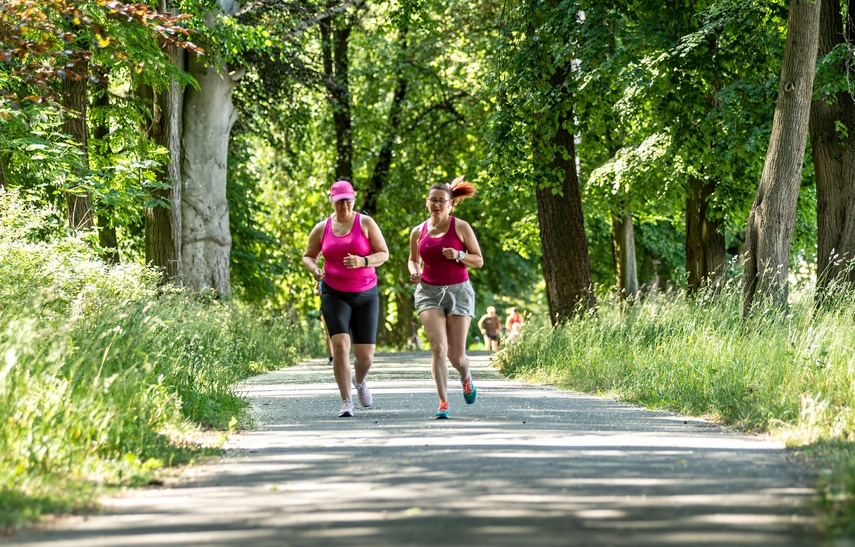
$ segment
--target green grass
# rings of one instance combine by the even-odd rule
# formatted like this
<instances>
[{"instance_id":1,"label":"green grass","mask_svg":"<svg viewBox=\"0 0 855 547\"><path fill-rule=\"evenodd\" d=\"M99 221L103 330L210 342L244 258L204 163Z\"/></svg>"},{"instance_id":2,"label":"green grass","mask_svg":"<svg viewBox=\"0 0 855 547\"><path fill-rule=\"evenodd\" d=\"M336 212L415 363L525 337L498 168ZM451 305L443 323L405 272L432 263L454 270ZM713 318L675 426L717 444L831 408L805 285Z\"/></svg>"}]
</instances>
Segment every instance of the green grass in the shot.
<instances>
[{"instance_id":1,"label":"green grass","mask_svg":"<svg viewBox=\"0 0 855 547\"><path fill-rule=\"evenodd\" d=\"M824 526L831 535L855 536L855 361L855 299L852 294L835 294L833 307L815 312L810 292L792 295L790 310L782 311L758 306L750 319L742 320L742 292L735 283L719 294L705 293L689 299L685 294L658 295L627 309L616 302L607 302L595 313L556 327L529 325L521 342L505 347L496 358L500 368L511 376L554 384L569 389L614 396L624 400L693 415L706 416L750 431L769 432L783 437L792 446L809 447L822 467L820 497L827 518Z\"/></svg>"},{"instance_id":2,"label":"green grass","mask_svg":"<svg viewBox=\"0 0 855 547\"><path fill-rule=\"evenodd\" d=\"M47 513L86 510L104 487L151 483L165 466L184 464L216 452L216 443L198 441L207 429L226 430L243 421L246 402L235 394L233 385L254 373L298 362L317 341L306 342L316 334L282 318L261 320L259 311L236 303L188 295L182 291L157 288L155 273L137 265L106 267L86 241L69 237L52 213L34 209L8 195L0 198L0 528L16 528Z\"/></svg>"},{"instance_id":3,"label":"green grass","mask_svg":"<svg viewBox=\"0 0 855 547\"><path fill-rule=\"evenodd\" d=\"M63 513L64 514L95 510L94 500L97 488L92 483L85 481L75 481L71 479L59 479L51 480L44 477L25 488L4 488L0 493L0 530L7 529L13 529L25 522L35 521L46 515Z\"/></svg>"}]
</instances>

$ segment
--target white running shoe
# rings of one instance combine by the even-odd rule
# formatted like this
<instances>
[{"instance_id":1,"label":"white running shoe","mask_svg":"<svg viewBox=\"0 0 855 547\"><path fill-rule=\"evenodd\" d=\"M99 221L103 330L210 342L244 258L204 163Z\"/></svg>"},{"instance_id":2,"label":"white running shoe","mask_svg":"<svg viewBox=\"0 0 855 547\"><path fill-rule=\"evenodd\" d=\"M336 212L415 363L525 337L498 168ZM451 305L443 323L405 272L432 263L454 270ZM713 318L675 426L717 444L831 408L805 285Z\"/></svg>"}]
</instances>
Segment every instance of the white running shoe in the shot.
<instances>
[{"instance_id":1,"label":"white running shoe","mask_svg":"<svg viewBox=\"0 0 855 547\"><path fill-rule=\"evenodd\" d=\"M368 407L373 403L373 398L371 393L364 380L361 384L357 384L355 378L355 372L352 376L352 385L356 388L358 396L360 403L363 407Z\"/></svg>"},{"instance_id":2,"label":"white running shoe","mask_svg":"<svg viewBox=\"0 0 855 547\"><path fill-rule=\"evenodd\" d=\"M354 413L354 406L352 401L348 400L342 401L340 411L338 417L353 417Z\"/></svg>"}]
</instances>

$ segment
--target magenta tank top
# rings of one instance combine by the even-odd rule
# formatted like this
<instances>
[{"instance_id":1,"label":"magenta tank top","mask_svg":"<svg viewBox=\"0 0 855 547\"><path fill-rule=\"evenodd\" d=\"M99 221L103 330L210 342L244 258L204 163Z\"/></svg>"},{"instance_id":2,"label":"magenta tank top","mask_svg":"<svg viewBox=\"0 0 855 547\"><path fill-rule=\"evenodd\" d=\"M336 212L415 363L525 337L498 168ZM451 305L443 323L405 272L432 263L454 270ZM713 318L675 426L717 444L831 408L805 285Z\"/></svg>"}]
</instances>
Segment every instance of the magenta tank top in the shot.
<instances>
[{"instance_id":1,"label":"magenta tank top","mask_svg":"<svg viewBox=\"0 0 855 547\"><path fill-rule=\"evenodd\" d=\"M419 243L419 254L423 262L422 280L430 285L445 286L464 282L469 279L467 268L463 263L447 259L442 253L442 249L449 247L458 250L465 250L464 245L457 236L455 227L456 217L450 217L449 230L441 238L432 238L427 236L427 228L428 222L423 223Z\"/></svg>"},{"instance_id":2,"label":"magenta tank top","mask_svg":"<svg viewBox=\"0 0 855 547\"><path fill-rule=\"evenodd\" d=\"M363 232L361 225L361 215L356 213L351 232L342 236L337 236L333 233L331 225L331 218L327 218L321 243L321 249L324 259L324 268L325 276L323 282L336 290L347 292L361 292L374 287L377 283L376 269L372 267L349 269L344 265L344 258L349 254L361 256L366 256L372 253L370 242Z\"/></svg>"}]
</instances>

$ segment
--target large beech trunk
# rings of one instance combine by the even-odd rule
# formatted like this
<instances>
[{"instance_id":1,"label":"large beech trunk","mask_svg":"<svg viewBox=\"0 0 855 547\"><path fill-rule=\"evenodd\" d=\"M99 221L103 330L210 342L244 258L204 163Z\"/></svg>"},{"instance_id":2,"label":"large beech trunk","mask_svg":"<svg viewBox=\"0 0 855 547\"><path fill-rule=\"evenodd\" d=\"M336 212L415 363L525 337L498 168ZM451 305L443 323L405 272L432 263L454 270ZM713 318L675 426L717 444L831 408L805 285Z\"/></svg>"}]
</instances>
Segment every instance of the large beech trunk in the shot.
<instances>
[{"instance_id":1,"label":"large beech trunk","mask_svg":"<svg viewBox=\"0 0 855 547\"><path fill-rule=\"evenodd\" d=\"M791 0L787 39L783 56L781 79L769 147L764 168L747 224L746 240L744 314L748 314L755 300L766 296L777 306L786 306L788 297L787 281L790 250L795 222L797 200L805 151L816 59L821 0Z\"/></svg>"},{"instance_id":2,"label":"large beech trunk","mask_svg":"<svg viewBox=\"0 0 855 547\"><path fill-rule=\"evenodd\" d=\"M855 139L855 104L848 89L830 97L826 95L818 97L812 102L809 125L816 179L817 205L817 300L824 298L829 283L842 282L850 288L855 287L855 270L852 265L855 260ZM852 42L853 29L851 23L845 26L838 2L824 1L821 8L818 54L823 57L839 44ZM848 13L852 14L855 2L849 2ZM847 67L840 67L840 71L851 70ZM838 126L842 126L845 131L840 131Z\"/></svg>"},{"instance_id":3,"label":"large beech trunk","mask_svg":"<svg viewBox=\"0 0 855 547\"><path fill-rule=\"evenodd\" d=\"M183 152L181 173L183 185L181 200L182 222L182 266L186 285L195 290L211 290L224 295L230 294L230 278L229 271L231 240L229 228L229 214L226 195L227 162L230 131L237 118L231 99L235 84L224 67L220 67L223 75L218 73L217 68L203 64L197 55L189 54L189 72L199 84L199 90L188 88L185 93L182 145Z\"/></svg>"}]
</instances>

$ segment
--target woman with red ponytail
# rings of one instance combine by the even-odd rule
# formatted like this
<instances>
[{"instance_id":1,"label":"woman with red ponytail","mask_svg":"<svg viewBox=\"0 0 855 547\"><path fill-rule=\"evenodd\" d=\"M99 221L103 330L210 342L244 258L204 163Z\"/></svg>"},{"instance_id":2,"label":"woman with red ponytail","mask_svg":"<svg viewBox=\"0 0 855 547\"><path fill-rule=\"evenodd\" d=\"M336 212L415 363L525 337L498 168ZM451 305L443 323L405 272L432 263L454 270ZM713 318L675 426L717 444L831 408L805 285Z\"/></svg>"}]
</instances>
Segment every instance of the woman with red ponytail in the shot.
<instances>
[{"instance_id":1,"label":"woman with red ponytail","mask_svg":"<svg viewBox=\"0 0 855 547\"><path fill-rule=\"evenodd\" d=\"M469 280L467 268L481 268L483 264L480 247L474 232L469 223L451 215L458 203L476 193L475 186L461 177L455 179L449 184L435 184L429 188L425 203L430 217L411 230L408 266L411 283L416 285L415 306L429 340L432 354L432 371L440 403L435 418L444 419L450 417L447 391L448 373L448 360L459 373L465 402L470 405L476 401L477 392L473 383L466 351L466 341L470 323L475 312L475 293Z\"/></svg>"}]
</instances>

